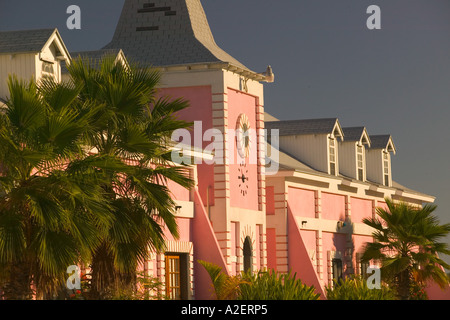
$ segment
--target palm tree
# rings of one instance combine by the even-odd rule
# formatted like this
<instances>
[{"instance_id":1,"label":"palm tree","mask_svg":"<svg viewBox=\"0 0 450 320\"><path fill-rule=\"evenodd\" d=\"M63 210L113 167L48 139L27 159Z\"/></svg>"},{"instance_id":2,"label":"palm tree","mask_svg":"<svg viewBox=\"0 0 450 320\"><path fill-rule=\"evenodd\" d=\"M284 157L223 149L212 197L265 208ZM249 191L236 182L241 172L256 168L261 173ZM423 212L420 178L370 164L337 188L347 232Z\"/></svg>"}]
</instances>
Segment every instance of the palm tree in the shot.
<instances>
[{"instance_id":1,"label":"palm tree","mask_svg":"<svg viewBox=\"0 0 450 320\"><path fill-rule=\"evenodd\" d=\"M90 116L95 107L87 104L75 106L81 88L65 84L57 84L50 80L42 82L42 88L32 81L27 83L10 76L8 84L10 96L0 113L0 286L6 299L30 299L35 293L37 297L55 294L64 283L68 266L90 259L90 251L97 246L101 237L101 232L105 233L112 220L102 190L97 184L103 179L95 171L73 170L82 164L85 153L80 144L82 136L89 128Z\"/></svg>"},{"instance_id":2,"label":"palm tree","mask_svg":"<svg viewBox=\"0 0 450 320\"><path fill-rule=\"evenodd\" d=\"M449 284L449 279L444 270L450 267L446 262L439 258L439 254L450 254L449 244L438 241L447 236L450 231L450 224L439 224L439 220L433 214L437 205L427 204L421 208L402 202L398 203L386 198L387 209L377 208L378 218L363 219L364 223L374 228L374 243L367 243L362 257L363 261L377 260L381 262L382 275L393 281L400 299L409 299L410 291L413 281L423 283L433 280L443 288Z\"/></svg>"},{"instance_id":3,"label":"palm tree","mask_svg":"<svg viewBox=\"0 0 450 320\"><path fill-rule=\"evenodd\" d=\"M191 124L177 119L176 112L188 107L188 103L179 99L157 98L157 86L160 80L160 74L157 70L124 63L117 63L114 57L104 56L97 68L94 61L80 57L72 62L68 69L75 86L82 88L79 96L82 103L93 103L100 108L91 124L94 130L85 135L85 144L96 151L91 158L109 179L102 187L110 199L115 220L97 248L93 252L92 267L92 297L98 299L111 298L120 287L135 284L137 266L146 259L151 250L161 252L165 247L165 226L174 237L178 238L178 230L175 217L175 204L166 183L171 180L187 188L192 184L185 167L175 166L171 163L171 136L175 129L186 128Z\"/></svg>"}]
</instances>

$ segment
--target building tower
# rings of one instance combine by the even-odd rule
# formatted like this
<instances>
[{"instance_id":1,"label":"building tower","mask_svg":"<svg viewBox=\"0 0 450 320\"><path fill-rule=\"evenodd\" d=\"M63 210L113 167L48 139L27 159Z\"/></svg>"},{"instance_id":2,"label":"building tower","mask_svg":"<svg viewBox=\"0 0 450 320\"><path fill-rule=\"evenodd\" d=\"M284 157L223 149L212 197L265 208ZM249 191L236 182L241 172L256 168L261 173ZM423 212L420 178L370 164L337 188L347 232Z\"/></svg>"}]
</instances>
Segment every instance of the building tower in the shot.
<instances>
[{"instance_id":1,"label":"building tower","mask_svg":"<svg viewBox=\"0 0 450 320\"><path fill-rule=\"evenodd\" d=\"M213 36L200 0L126 0L113 40L102 49L108 51L122 49L128 60L148 66L158 66L163 72L161 94L175 98L182 97L190 101L190 108L181 112L179 116L185 120L195 122L193 134L188 141L181 141L197 147L206 148L212 144L211 133L221 133L222 141L214 140L215 162L197 164L199 193L221 251L222 263L231 275L249 268L256 270L266 266L265 247L265 225L264 162L264 136L262 132L264 125L264 115L263 82L273 82L273 76L270 67L263 73L253 72L218 46ZM202 248L196 242L194 233L194 255L201 256Z\"/></svg>"}]
</instances>

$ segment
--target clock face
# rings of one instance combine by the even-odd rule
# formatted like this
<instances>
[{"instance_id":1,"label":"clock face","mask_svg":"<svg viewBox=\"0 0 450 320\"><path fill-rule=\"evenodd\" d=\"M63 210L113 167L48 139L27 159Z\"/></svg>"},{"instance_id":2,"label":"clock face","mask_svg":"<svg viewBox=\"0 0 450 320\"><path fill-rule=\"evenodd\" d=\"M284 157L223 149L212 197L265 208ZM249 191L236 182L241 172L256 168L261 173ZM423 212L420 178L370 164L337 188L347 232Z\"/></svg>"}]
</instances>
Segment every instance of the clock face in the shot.
<instances>
[{"instance_id":1,"label":"clock face","mask_svg":"<svg viewBox=\"0 0 450 320\"><path fill-rule=\"evenodd\" d=\"M248 178L249 172L245 163L241 163L239 166L238 171L238 176L240 193L244 196L246 196L248 192L249 187L248 184L249 176Z\"/></svg>"},{"instance_id":2,"label":"clock face","mask_svg":"<svg viewBox=\"0 0 450 320\"><path fill-rule=\"evenodd\" d=\"M251 141L250 132L250 123L248 118L245 114L241 114L238 118L236 126L237 136L237 147L239 154L242 158L246 158L249 156L250 152Z\"/></svg>"}]
</instances>

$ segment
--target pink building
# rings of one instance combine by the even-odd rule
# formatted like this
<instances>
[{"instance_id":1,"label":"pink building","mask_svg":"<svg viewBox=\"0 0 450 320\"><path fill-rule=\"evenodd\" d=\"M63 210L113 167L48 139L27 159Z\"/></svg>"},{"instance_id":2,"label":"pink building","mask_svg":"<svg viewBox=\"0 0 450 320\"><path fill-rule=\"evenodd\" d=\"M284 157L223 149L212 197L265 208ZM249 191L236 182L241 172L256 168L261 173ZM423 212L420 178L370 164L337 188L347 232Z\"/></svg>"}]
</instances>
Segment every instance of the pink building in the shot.
<instances>
[{"instance_id":1,"label":"pink building","mask_svg":"<svg viewBox=\"0 0 450 320\"><path fill-rule=\"evenodd\" d=\"M372 230L362 222L362 218L374 216L376 208L384 205L385 197L417 204L434 202L434 197L411 190L393 181L390 160L396 150L391 135L370 135L364 127L342 128L337 118L304 120L281 121L264 112L264 83L273 82L274 76L270 67L260 73L252 71L218 47L211 32L200 0L126 0L112 41L100 51L66 54L66 61L79 55L99 58L105 53L114 52L123 59L160 67L163 71L160 94L189 100L191 107L180 114L181 118L195 122L193 134L180 133L181 141L176 147L192 153L196 162L191 165L191 175L196 181L196 187L188 191L172 183L170 188L178 205L177 219L181 237L176 240L169 237L166 252L156 253L143 267L148 274L158 277L163 281L170 296L177 299L209 299L211 295L209 276L196 260L204 260L218 264L229 274L236 274L242 271L272 268L282 272L292 271L307 284L312 285L323 295L325 286L332 283L332 279L355 273L363 273L367 267L359 262L364 243L372 241ZM433 297L442 297L443 292L433 291ZM267 145L264 128L269 136ZM2 80L8 76L0 73Z\"/></svg>"}]
</instances>

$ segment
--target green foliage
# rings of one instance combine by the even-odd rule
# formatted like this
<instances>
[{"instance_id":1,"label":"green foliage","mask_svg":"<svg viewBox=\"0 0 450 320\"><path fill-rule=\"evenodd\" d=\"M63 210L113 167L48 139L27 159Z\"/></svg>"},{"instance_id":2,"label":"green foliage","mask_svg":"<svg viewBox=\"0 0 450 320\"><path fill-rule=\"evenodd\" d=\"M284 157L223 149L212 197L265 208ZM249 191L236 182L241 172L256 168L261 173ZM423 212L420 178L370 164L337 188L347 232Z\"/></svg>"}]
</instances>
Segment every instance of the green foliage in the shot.
<instances>
[{"instance_id":1,"label":"green foliage","mask_svg":"<svg viewBox=\"0 0 450 320\"><path fill-rule=\"evenodd\" d=\"M240 286L243 282L240 276L230 276L223 272L221 267L209 262L200 260L198 262L203 266L208 273L211 279L214 292L214 294L217 300L235 300L239 295L240 290Z\"/></svg>"},{"instance_id":2,"label":"green foliage","mask_svg":"<svg viewBox=\"0 0 450 320\"><path fill-rule=\"evenodd\" d=\"M8 83L10 94L0 118L0 285L3 289L4 299L30 299L33 293L40 297L57 292L64 283L67 267L81 261L89 259L91 250L99 243L100 234L106 231L113 219L109 212L109 203L99 185L103 178L94 171L80 170L76 172L68 169L74 161L83 162L84 153L82 147L83 136L89 129L88 116L82 112L83 108L74 98L79 94L79 88L66 84L46 83L52 90L43 90L43 84L20 81L11 76ZM32 279L36 289L35 293L30 290ZM63 95L68 99L61 99Z\"/></svg>"},{"instance_id":3,"label":"green foliage","mask_svg":"<svg viewBox=\"0 0 450 320\"><path fill-rule=\"evenodd\" d=\"M280 273L272 270L270 271L261 271L252 274L251 272L244 273L242 277L244 281L240 286L240 293L238 299L245 300L319 300L320 295L316 293L314 286L308 286L303 284L301 280L296 278L296 274L286 273L288 274Z\"/></svg>"},{"instance_id":4,"label":"green foliage","mask_svg":"<svg viewBox=\"0 0 450 320\"><path fill-rule=\"evenodd\" d=\"M428 300L428 295L426 291L425 292L425 287L419 283L415 282L413 282L410 289L410 300Z\"/></svg>"},{"instance_id":5,"label":"green foliage","mask_svg":"<svg viewBox=\"0 0 450 320\"><path fill-rule=\"evenodd\" d=\"M187 188L193 186L185 167L171 165L171 136L174 130L189 127L191 124L177 119L177 112L188 107L188 103L180 99L157 98L157 87L161 76L158 70L135 65L118 63L113 56L104 56L96 68L93 61L80 57L72 62L68 69L75 87L80 88L79 98L82 105L93 105L97 108L91 110L90 132L84 135L84 144L98 152L88 157L92 164L109 179L101 185L111 202L111 210L115 219L101 239L101 244L92 251L92 292L97 294L97 299L109 299L115 296L118 291L136 282L135 270L148 256L149 250L162 251L165 246L165 227L175 239L179 236L175 216L175 203L167 186L169 180Z\"/></svg>"},{"instance_id":6,"label":"green foliage","mask_svg":"<svg viewBox=\"0 0 450 320\"><path fill-rule=\"evenodd\" d=\"M363 222L374 229L373 235L375 242L367 243L362 257L362 261L379 260L382 265L382 275L396 287L400 299L409 299L413 282L424 283L433 280L443 288L449 285L449 279L445 273L444 268L449 269L449 265L438 256L442 254L450 255L450 249L447 243L441 242L450 232L450 224L440 224L438 219L433 213L437 206L428 204L422 207L413 206L406 203L398 203L386 198L387 209L377 208L378 218L364 219Z\"/></svg>"},{"instance_id":7,"label":"green foliage","mask_svg":"<svg viewBox=\"0 0 450 320\"><path fill-rule=\"evenodd\" d=\"M312 286L310 287L302 283L300 279L296 279L296 275L279 273L272 271L260 271L256 273L248 272L235 276L230 276L224 273L220 267L212 263L204 261L198 261L207 271L212 281L212 285L217 299L222 300L234 299L241 300L318 300L320 295L315 293L315 288Z\"/></svg>"},{"instance_id":8,"label":"green foliage","mask_svg":"<svg viewBox=\"0 0 450 320\"><path fill-rule=\"evenodd\" d=\"M53 80L43 80L39 83L19 81L12 76L9 80L9 98L0 117L0 285L7 299L28 299L35 293L37 297L56 296L65 283L67 267L82 262L92 267L91 295L97 298L112 298L122 287L136 284L136 267L148 257L149 250L165 250L165 227L177 239L178 231L175 216L175 203L167 186L169 180L189 189L192 184L185 167L172 165L170 139L174 130L191 126L177 118L177 112L188 107L188 103L180 99L157 98L157 87L161 74L154 69L116 63L115 57L104 57L97 68L92 67L93 62L80 59L73 60L69 67L71 82L57 83ZM36 293L31 291L31 280L36 285Z\"/></svg>"},{"instance_id":9,"label":"green foliage","mask_svg":"<svg viewBox=\"0 0 450 320\"><path fill-rule=\"evenodd\" d=\"M367 283L365 279L359 276L355 276L353 277L348 277L344 279L340 279L339 281L334 281L333 286L326 286L326 295L328 300L396 300L396 293L385 284L381 284L380 289L368 289Z\"/></svg>"}]
</instances>

